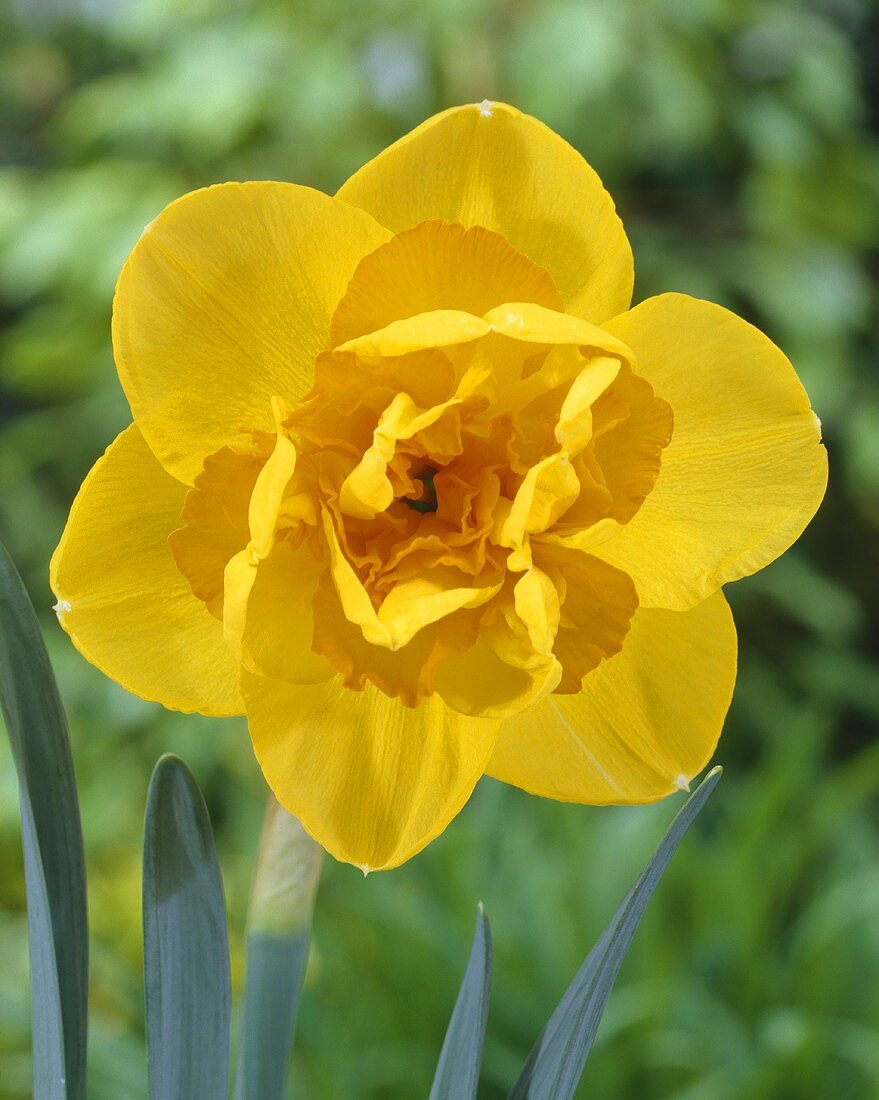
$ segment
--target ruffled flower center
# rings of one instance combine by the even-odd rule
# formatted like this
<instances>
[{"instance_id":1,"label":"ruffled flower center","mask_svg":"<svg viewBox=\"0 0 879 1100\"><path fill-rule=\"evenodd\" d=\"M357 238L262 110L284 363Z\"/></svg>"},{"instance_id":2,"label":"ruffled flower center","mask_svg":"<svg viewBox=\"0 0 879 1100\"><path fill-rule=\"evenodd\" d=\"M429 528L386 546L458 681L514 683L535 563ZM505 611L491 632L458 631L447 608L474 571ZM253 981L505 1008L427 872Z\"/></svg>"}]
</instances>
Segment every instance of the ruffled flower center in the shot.
<instances>
[{"instance_id":1,"label":"ruffled flower center","mask_svg":"<svg viewBox=\"0 0 879 1100\"><path fill-rule=\"evenodd\" d=\"M493 232L429 221L392 239L362 261L332 319L328 349L317 357L311 393L295 404L283 393L273 400L274 431L256 430L208 457L183 510L182 527L170 537L176 562L198 597L223 621L228 642L252 671L302 684L337 674L355 691L369 683L413 706L435 691L464 714L500 716L515 713L550 692L577 692L585 675L620 649L638 601L630 578L591 553L634 515L654 484L672 428L671 409L635 371L631 351L611 334L565 313L551 277Z\"/></svg>"}]
</instances>

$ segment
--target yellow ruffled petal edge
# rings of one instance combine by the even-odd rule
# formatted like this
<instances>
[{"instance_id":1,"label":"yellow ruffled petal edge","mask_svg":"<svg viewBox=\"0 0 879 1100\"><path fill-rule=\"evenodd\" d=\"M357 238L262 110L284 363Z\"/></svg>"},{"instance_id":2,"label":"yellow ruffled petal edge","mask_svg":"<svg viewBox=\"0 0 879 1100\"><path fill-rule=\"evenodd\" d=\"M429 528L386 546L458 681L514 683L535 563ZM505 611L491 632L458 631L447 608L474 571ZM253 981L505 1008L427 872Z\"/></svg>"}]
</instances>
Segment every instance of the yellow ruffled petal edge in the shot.
<instances>
[{"instance_id":1,"label":"yellow ruffled petal edge","mask_svg":"<svg viewBox=\"0 0 879 1100\"><path fill-rule=\"evenodd\" d=\"M551 273L568 311L599 324L630 306L634 272L631 249L613 203L596 173L573 147L539 121L503 103L487 102L452 108L429 119L356 172L338 192L338 197L369 212L382 224L398 233L428 220L442 219L469 227L478 225L502 234L518 250Z\"/></svg>"},{"instance_id":2,"label":"yellow ruffled petal edge","mask_svg":"<svg viewBox=\"0 0 879 1100\"><path fill-rule=\"evenodd\" d=\"M460 310L439 309L392 322L386 327L348 341L337 348L336 352L353 352L364 358L405 355L420 350L451 347L494 334L525 343L575 346L600 350L627 360L633 356L626 345L607 331L580 318L554 311L533 303L511 302L493 308L483 317L476 317Z\"/></svg>"},{"instance_id":3,"label":"yellow ruffled petal edge","mask_svg":"<svg viewBox=\"0 0 879 1100\"><path fill-rule=\"evenodd\" d=\"M269 557L256 561L250 549L239 552L227 564L225 572L224 631L227 644L243 665L260 675L275 677L294 683L315 683L330 679L335 674L327 661L312 650L314 594L324 565L305 544L293 549L288 542L279 542Z\"/></svg>"},{"instance_id":4,"label":"yellow ruffled petal edge","mask_svg":"<svg viewBox=\"0 0 879 1100\"><path fill-rule=\"evenodd\" d=\"M827 485L827 454L821 443L820 423L790 362L763 333L722 307L678 294L666 294L649 300L605 325L634 351L637 371L674 410L674 430L655 485L637 514L609 540L592 551L633 576L642 605L678 609L691 608L727 582L752 574L778 557L798 538L818 508Z\"/></svg>"},{"instance_id":5,"label":"yellow ruffled petal edge","mask_svg":"<svg viewBox=\"0 0 879 1100\"><path fill-rule=\"evenodd\" d=\"M581 694L554 695L505 723L486 773L545 798L589 804L628 804L653 802L687 786L713 756L732 695L735 680L737 651L735 627L726 600L720 592L686 613L639 608L621 651L585 677Z\"/></svg>"},{"instance_id":6,"label":"yellow ruffled petal edge","mask_svg":"<svg viewBox=\"0 0 879 1100\"><path fill-rule=\"evenodd\" d=\"M49 575L59 621L83 656L133 694L176 710L219 716L244 713L237 687L238 666L224 642L222 625L192 593L188 583L176 567L167 541L169 533L178 526L187 487L167 474L152 453L134 424L122 432L90 471L73 504L63 536L52 558Z\"/></svg>"},{"instance_id":7,"label":"yellow ruffled petal edge","mask_svg":"<svg viewBox=\"0 0 879 1100\"><path fill-rule=\"evenodd\" d=\"M254 750L265 777L280 803L303 823L304 828L336 858L368 871L393 868L409 859L440 834L462 808L485 769L499 730L500 722L462 717L434 696L412 709L368 686L361 693L345 689L337 678L328 684L297 686L243 672L241 683Z\"/></svg>"},{"instance_id":8,"label":"yellow ruffled petal edge","mask_svg":"<svg viewBox=\"0 0 879 1100\"><path fill-rule=\"evenodd\" d=\"M307 187L278 182L226 183L189 193L168 206L148 225L119 275L113 307L113 340L118 372L137 423L160 462L175 476L191 485L205 457L250 428L273 429L271 399L277 394L291 405L311 388L314 357L328 345L331 317L360 259L392 236L364 212Z\"/></svg>"},{"instance_id":9,"label":"yellow ruffled petal edge","mask_svg":"<svg viewBox=\"0 0 879 1100\"><path fill-rule=\"evenodd\" d=\"M334 315L331 328L331 347L389 326L394 321L438 310L458 310L481 317L494 307L510 301L528 301L562 312L565 306L549 273L510 245L504 237L477 225L467 229L459 224L429 220L392 238L361 261Z\"/></svg>"}]
</instances>

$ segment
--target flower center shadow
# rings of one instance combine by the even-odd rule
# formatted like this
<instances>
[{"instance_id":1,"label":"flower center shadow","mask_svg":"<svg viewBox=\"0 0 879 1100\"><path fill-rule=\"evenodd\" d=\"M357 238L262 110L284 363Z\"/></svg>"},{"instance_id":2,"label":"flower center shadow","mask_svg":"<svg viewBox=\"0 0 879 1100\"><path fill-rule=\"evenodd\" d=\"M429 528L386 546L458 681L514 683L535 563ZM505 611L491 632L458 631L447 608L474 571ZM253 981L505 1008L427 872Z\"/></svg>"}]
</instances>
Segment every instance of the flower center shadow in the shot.
<instances>
[{"instance_id":1,"label":"flower center shadow","mask_svg":"<svg viewBox=\"0 0 879 1100\"><path fill-rule=\"evenodd\" d=\"M415 475L415 479L421 482L423 487L421 495L418 499L407 497L402 498L403 502L413 509L422 514L435 513L438 507L437 495L434 480L438 469L426 465L423 470Z\"/></svg>"}]
</instances>

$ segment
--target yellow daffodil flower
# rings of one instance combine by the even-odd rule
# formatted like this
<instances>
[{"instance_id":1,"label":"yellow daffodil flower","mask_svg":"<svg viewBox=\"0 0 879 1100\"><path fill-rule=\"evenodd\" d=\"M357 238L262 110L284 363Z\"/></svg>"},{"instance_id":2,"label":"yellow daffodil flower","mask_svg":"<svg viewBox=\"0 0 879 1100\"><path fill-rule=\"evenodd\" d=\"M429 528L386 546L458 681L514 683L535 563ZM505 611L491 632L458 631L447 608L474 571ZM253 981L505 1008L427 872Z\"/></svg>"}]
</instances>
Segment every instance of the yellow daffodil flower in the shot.
<instances>
[{"instance_id":1,"label":"yellow daffodil flower","mask_svg":"<svg viewBox=\"0 0 879 1100\"><path fill-rule=\"evenodd\" d=\"M257 758L277 798L331 854L369 870L407 860L446 828L484 773L547 797L592 804L649 802L685 786L711 757L732 695L737 636L720 586L766 566L796 540L822 500L827 472L819 425L790 362L763 334L720 306L679 294L660 295L632 308L633 256L612 201L582 156L541 123L504 104L486 102L434 116L353 175L334 198L289 182L230 183L193 192L172 203L145 230L119 276L112 321L116 363L135 420L98 461L81 488L50 570L60 621L84 655L130 691L171 708L214 715L246 714Z\"/></svg>"}]
</instances>

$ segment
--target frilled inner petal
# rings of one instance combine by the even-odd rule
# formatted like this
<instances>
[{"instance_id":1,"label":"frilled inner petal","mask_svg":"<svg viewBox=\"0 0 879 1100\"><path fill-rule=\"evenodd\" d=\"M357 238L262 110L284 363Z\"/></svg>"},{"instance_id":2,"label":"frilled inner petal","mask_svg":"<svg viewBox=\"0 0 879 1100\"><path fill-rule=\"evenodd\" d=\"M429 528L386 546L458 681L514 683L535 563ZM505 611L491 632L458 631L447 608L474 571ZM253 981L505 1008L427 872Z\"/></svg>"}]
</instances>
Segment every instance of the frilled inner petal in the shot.
<instances>
[{"instance_id":1,"label":"frilled inner petal","mask_svg":"<svg viewBox=\"0 0 879 1100\"><path fill-rule=\"evenodd\" d=\"M651 490L672 432L672 410L636 372L632 354L622 341L587 321L564 314L550 277L494 233L431 221L401 234L362 260L330 324L335 346L316 357L313 388L300 400L283 392L271 400L275 431L253 430L248 445L225 446L208 459L185 503L182 527L170 538L176 561L196 594L223 623L227 641L249 672L293 684L315 683L338 674L344 686L360 692L371 686L413 708L434 693L467 716L502 718L519 712L553 692L571 694L601 662L619 652L639 602L628 575L589 552L634 515Z\"/></svg>"},{"instance_id":2,"label":"frilled inner petal","mask_svg":"<svg viewBox=\"0 0 879 1100\"><path fill-rule=\"evenodd\" d=\"M629 308L633 279L632 254L618 215L597 174L574 148L538 121L505 104L486 102L453 108L431 118L359 169L340 190L338 197L370 213L383 225L399 233L430 219L442 218L468 226L482 226L503 235L514 247L551 272L568 311L599 323ZM511 293L506 301L521 300Z\"/></svg>"},{"instance_id":3,"label":"frilled inner petal","mask_svg":"<svg viewBox=\"0 0 879 1100\"><path fill-rule=\"evenodd\" d=\"M478 317L508 301L530 301L559 311L565 307L550 274L508 243L502 235L477 225L467 229L457 223L427 222L399 234L361 260L345 294L334 313L329 341L332 347L385 327L392 322L435 310L463 310Z\"/></svg>"},{"instance_id":4,"label":"frilled inner petal","mask_svg":"<svg viewBox=\"0 0 879 1100\"><path fill-rule=\"evenodd\" d=\"M581 691L583 678L604 660L620 652L638 603L635 587L628 575L587 553L547 543L536 548L536 561L559 594L559 622L553 638L553 650L564 671L556 690L562 695Z\"/></svg>"},{"instance_id":5,"label":"frilled inner petal","mask_svg":"<svg viewBox=\"0 0 879 1100\"><path fill-rule=\"evenodd\" d=\"M255 449L252 453L242 453L229 447L223 447L205 460L204 468L195 481L194 487L186 495L181 516L182 526L170 534L168 539L176 565L189 582L194 594L205 603L213 615L223 620L224 572L229 559L246 547L249 540L248 507L261 466L266 456Z\"/></svg>"},{"instance_id":6,"label":"frilled inner petal","mask_svg":"<svg viewBox=\"0 0 879 1100\"><path fill-rule=\"evenodd\" d=\"M434 692L437 670L455 654L470 650L478 639L479 623L477 616L464 611L455 613L422 629L405 645L395 651L367 642L359 626L346 617L330 574L327 570L318 585L313 602L315 648L341 676L345 687L361 692L370 682L388 696L398 698L412 708Z\"/></svg>"}]
</instances>

